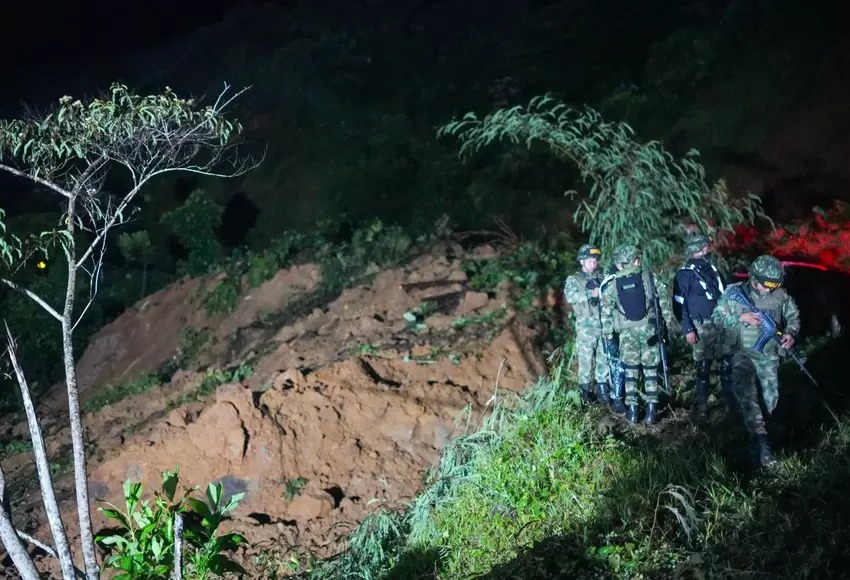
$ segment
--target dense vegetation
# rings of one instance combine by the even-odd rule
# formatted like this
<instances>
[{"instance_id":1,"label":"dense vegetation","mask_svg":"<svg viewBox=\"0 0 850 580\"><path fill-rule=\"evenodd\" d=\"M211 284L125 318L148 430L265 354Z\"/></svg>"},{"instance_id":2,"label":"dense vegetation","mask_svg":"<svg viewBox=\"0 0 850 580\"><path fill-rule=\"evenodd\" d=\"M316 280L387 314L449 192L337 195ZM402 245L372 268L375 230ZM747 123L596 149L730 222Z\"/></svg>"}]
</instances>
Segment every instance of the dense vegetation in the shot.
<instances>
[{"instance_id":1,"label":"dense vegetation","mask_svg":"<svg viewBox=\"0 0 850 580\"><path fill-rule=\"evenodd\" d=\"M565 190L587 191L579 167L563 163L542 148L492 147L469 164L459 161L453 140L435 138L436 128L469 110L484 112L525 103L544 92L571 106L596 108L606 121L629 123L643 143L661 138L670 152L679 157L692 147L700 151L711 182L722 175L729 162L750 156L790 113L801 91L817 92L808 71L840 50L847 38L837 30L837 8L826 2L820 10L796 0L746 7L738 3L652 1L639 5L607 0L603 2L518 2L493 11L486 2L466 2L462 8L443 2L371 2L368 9L315 1L288 8L272 3L242 5L220 23L123 62L119 79L140 90L156 92L168 84L182 94L218 92L224 79L238 86L253 85L239 110L249 144L269 147L263 165L240 180L161 179L144 193L144 201L158 208L139 216L121 243L110 248L100 295L75 335L78 353L93 332L139 298L184 274L218 270L219 262L245 249L262 253L297 232L336 242L349 242L353 230L377 220L402 228L411 239L430 232L444 214L460 230L493 229L494 218L529 240L561 230L578 237L572 218L577 202L564 197ZM0 306L12 324L31 320L20 340L24 361L57 348L32 304L6 292ZM10 230L40 232L61 217L46 210L38 193L18 196L8 216ZM86 94L115 80L113 70L75 76L62 75L65 93ZM28 273L39 291L50 297L65 274L52 262L42 271L29 264ZM31 378L41 391L57 380L59 369L47 365ZM33 95L31 103L44 104L45 95ZM468 22L477 22L477 34L469 34ZM10 402L15 397L5 388L3 397Z\"/></svg>"},{"instance_id":2,"label":"dense vegetation","mask_svg":"<svg viewBox=\"0 0 850 580\"><path fill-rule=\"evenodd\" d=\"M642 2L518 2L496 11L488 3L372 2L370 8L318 1L286 9L272 3L237 8L225 21L129 63L120 79L144 92L172 85L182 94L216 91L221 80L253 86L240 112L250 147L268 147L264 164L241 179L161 179L143 193L144 211L108 250L99 294L73 337L79 354L91 334L133 302L183 275L227 274L203 302L212 314L232 310L244 285L257 286L294 261L314 260L324 269L323 286L311 300L326 300L376 266L390 266L446 230L492 230L494 221L524 239L498 260L467 265L474 286L489 291L505 279L518 286L520 308L552 323L554 312L530 307L534 297L558 287L579 241L587 235L609 247L625 235L647 240L653 262L675 261L679 229L684 221L727 228L756 218L760 206L715 178L739 161L757 159L759 149L805 95L828 83L813 73L846 43L833 2L819 7L793 0L755 4L662 0ZM848 528L850 506L839 492L850 480L846 410L833 395L841 387L831 362L845 345L839 342L811 344L813 367L841 421L836 425L814 392L806 391L791 370L777 422L787 455L774 472L752 474L737 446L742 434L716 425L706 433L683 428L656 436L620 430L597 413L579 410L566 371L570 344L560 325L549 324L542 343L566 346L553 361L555 372L516 401L502 401L488 413L481 427L450 444L422 494L403 513L378 510L352 535L350 550L331 562L312 562L308 553L265 555L270 576L289 570L320 578L513 577L766 577L794 570L798 577L829 577L847 558L847 547L834 531ZM15 293L0 297L2 313L15 332L36 395L44 392L62 374L59 366L26 364L55 358L62 344L37 306ZM15 277L50 302L61 302L67 270L51 255L24 262ZM44 210L39 192L28 192L3 221L22 238L58 226L61 215ZM483 115L477 133L449 123L471 109ZM437 138L440 126L477 153L459 160L456 141ZM593 126L589 140L565 138L578 122ZM3 384L2 402L16 407L16 392ZM93 76L79 93L115 80ZM646 194L653 187L665 194L657 208ZM626 210L647 218L630 229ZM708 172L687 153L699 149ZM567 108L541 110L540 103L565 103ZM607 146L590 150L594 134ZM653 169L635 173L632 162Z\"/></svg>"},{"instance_id":3,"label":"dense vegetation","mask_svg":"<svg viewBox=\"0 0 850 580\"><path fill-rule=\"evenodd\" d=\"M533 386L518 400L503 400L483 418L473 417L469 424L481 425L447 447L422 493L402 512L378 508L352 535L349 550L337 559L318 563L303 553L297 567L304 578L676 578L817 578L834 577L846 565L848 545L842 533L850 523L850 504L841 490L850 482L850 428L840 382L830 361L847 346L846 340L819 345L810 356L830 405L836 405L843 420L836 424L825 404L796 373L783 371L783 400L772 424L785 452L780 464L770 471L754 472L741 442L745 434L722 420L704 431L689 428L686 423L659 433L623 430L599 412L582 410L568 378L555 376Z\"/></svg>"}]
</instances>

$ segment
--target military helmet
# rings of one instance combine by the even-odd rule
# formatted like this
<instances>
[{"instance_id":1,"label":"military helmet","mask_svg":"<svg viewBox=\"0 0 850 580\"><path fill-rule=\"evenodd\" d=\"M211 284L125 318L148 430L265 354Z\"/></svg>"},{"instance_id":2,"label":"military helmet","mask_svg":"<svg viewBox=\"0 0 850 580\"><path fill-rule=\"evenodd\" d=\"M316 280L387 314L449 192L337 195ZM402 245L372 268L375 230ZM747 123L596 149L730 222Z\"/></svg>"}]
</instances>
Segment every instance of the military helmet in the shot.
<instances>
[{"instance_id":1,"label":"military helmet","mask_svg":"<svg viewBox=\"0 0 850 580\"><path fill-rule=\"evenodd\" d=\"M685 254L689 256L700 251L708 245L710 244L710 239L706 236L702 234L696 234L689 236L685 239L684 250Z\"/></svg>"},{"instance_id":2,"label":"military helmet","mask_svg":"<svg viewBox=\"0 0 850 580\"><path fill-rule=\"evenodd\" d=\"M597 247L589 244L585 244L580 247L577 254L577 258L579 262L586 259L600 259L602 254L601 250Z\"/></svg>"},{"instance_id":3,"label":"military helmet","mask_svg":"<svg viewBox=\"0 0 850 580\"><path fill-rule=\"evenodd\" d=\"M754 260L750 266L749 271L750 278L770 289L775 289L780 287L784 280L784 269L780 261L776 257L769 255L761 255Z\"/></svg>"},{"instance_id":4,"label":"military helmet","mask_svg":"<svg viewBox=\"0 0 850 580\"><path fill-rule=\"evenodd\" d=\"M625 265L633 263L635 259L640 258L641 254L640 249L635 245L621 245L616 248L613 253L613 263L619 265Z\"/></svg>"}]
</instances>

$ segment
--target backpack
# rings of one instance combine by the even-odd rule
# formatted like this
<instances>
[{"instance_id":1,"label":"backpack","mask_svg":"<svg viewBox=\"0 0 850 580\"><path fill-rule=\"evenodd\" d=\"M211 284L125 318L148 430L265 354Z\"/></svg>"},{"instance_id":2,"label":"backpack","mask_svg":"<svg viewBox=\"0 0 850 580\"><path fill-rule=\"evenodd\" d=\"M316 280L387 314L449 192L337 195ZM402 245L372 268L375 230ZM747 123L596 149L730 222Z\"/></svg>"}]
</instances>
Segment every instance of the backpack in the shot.
<instances>
[{"instance_id":1,"label":"backpack","mask_svg":"<svg viewBox=\"0 0 850 580\"><path fill-rule=\"evenodd\" d=\"M646 318L648 311L648 303L646 290L644 284L644 273L639 271L624 277L618 277L615 282L618 299L621 309L621 313L626 320L633 322L641 321Z\"/></svg>"}]
</instances>

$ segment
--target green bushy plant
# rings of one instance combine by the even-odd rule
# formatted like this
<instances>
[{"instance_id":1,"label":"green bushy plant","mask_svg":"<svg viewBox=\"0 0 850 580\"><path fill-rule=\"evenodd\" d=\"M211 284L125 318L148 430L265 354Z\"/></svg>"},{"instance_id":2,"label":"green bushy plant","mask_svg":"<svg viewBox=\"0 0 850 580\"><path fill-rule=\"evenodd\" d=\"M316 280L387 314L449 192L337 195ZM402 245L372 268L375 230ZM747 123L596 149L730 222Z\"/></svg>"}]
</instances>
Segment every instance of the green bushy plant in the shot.
<instances>
[{"instance_id":1,"label":"green bushy plant","mask_svg":"<svg viewBox=\"0 0 850 580\"><path fill-rule=\"evenodd\" d=\"M215 230L220 224L223 211L223 207L210 198L204 190L198 189L192 191L184 203L179 207L163 215L160 222L170 227L173 233L189 251L185 266L188 275L200 275L208 273L214 269L223 256L223 249L216 236Z\"/></svg>"},{"instance_id":2,"label":"green bushy plant","mask_svg":"<svg viewBox=\"0 0 850 580\"><path fill-rule=\"evenodd\" d=\"M221 576L228 572L245 573L244 569L226 554L246 542L240 534L234 532L218 535L218 529L228 513L237 507L245 493L237 493L224 502L221 484L208 484L204 500L189 496L198 488L191 488L178 498L177 493L179 474L176 470L163 473L161 490L155 493L152 501L142 498L142 485L129 480L124 483L125 510L106 502L100 509L106 517L116 523L117 527L100 533L95 539L107 553L103 568L117 571L116 580L164 580L172 577L175 559L176 518L180 516L183 522L184 556L184 578L203 580L211 576Z\"/></svg>"},{"instance_id":3,"label":"green bushy plant","mask_svg":"<svg viewBox=\"0 0 850 580\"><path fill-rule=\"evenodd\" d=\"M148 268L154 257L155 249L147 231L142 230L137 232L127 233L122 233L118 238L118 245L122 255L126 261L139 263L142 267L142 277L140 287L140 298L145 295L147 288L147 280Z\"/></svg>"}]
</instances>

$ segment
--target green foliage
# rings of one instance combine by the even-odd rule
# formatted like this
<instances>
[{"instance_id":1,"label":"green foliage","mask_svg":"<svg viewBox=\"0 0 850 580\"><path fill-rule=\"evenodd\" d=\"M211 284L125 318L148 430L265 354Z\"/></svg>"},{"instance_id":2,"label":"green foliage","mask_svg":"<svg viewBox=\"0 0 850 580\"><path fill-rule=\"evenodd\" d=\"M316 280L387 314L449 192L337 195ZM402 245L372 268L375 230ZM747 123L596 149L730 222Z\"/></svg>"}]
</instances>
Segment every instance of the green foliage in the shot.
<instances>
[{"instance_id":1,"label":"green foliage","mask_svg":"<svg viewBox=\"0 0 850 580\"><path fill-rule=\"evenodd\" d=\"M482 119L471 113L440 128L437 135L455 135L461 140L460 156L467 158L495 142L504 140L531 148L542 144L560 159L576 165L584 183L590 183L589 191L580 197L573 218L607 256L616 245L631 243L642 245L645 262L660 267L680 252L681 238L686 228L693 225L705 232L731 233L735 225L752 224L755 218L762 215L758 198L752 195L739 199L731 199L724 182L720 181L710 187L706 184L704 168L697 161L698 152L692 150L681 160L675 160L657 140L643 143L634 140L634 130L626 123L605 121L599 113L588 107L578 111L548 96L533 98L527 107L518 106L494 111Z\"/></svg>"},{"instance_id":2,"label":"green foliage","mask_svg":"<svg viewBox=\"0 0 850 580\"><path fill-rule=\"evenodd\" d=\"M162 145L163 136L184 133L187 127L196 126L214 135L222 146L241 130L241 126L218 115L214 105L199 108L193 99L181 99L168 88L161 94L142 96L132 93L127 86L114 82L108 96L92 99L86 103L68 96L61 97L57 108L42 119L12 120L0 120L0 157L11 156L30 167L34 177L48 178L65 163L76 161L87 161L123 151L131 164L134 160L145 161L152 153L155 160L162 156L172 157L176 151ZM80 187L87 184L79 181Z\"/></svg>"},{"instance_id":3,"label":"green foliage","mask_svg":"<svg viewBox=\"0 0 850 580\"><path fill-rule=\"evenodd\" d=\"M799 578L827 577L843 551L843 543L822 540L850 525L850 504L840 492L850 481L850 424L846 417L830 428L821 427L826 411L807 430L823 439L808 450L797 450L783 457L775 469L741 477L742 433L722 434L678 429L660 439L635 430L619 431L606 413L581 408L574 385L543 379L518 398L497 393L485 417L465 423L474 428L447 445L423 492L409 504L404 514L382 510L369 517L352 536L349 549L339 557L311 564L300 578L532 578L722 578L732 569L754 576L785 576L790 569ZM823 343L809 355L827 365L847 342ZM799 404L806 393L789 380L783 396ZM792 428L795 446L803 435L798 424Z\"/></svg>"},{"instance_id":4,"label":"green foliage","mask_svg":"<svg viewBox=\"0 0 850 580\"><path fill-rule=\"evenodd\" d=\"M118 247L124 259L128 262L139 262L142 266L143 272L140 291L140 295L144 297L147 286L147 273L149 265L154 258L156 249L152 243L148 232L144 230L130 233L122 233L118 238Z\"/></svg>"},{"instance_id":5,"label":"green foliage","mask_svg":"<svg viewBox=\"0 0 850 580\"><path fill-rule=\"evenodd\" d=\"M173 233L189 252L185 267L187 273L192 276L205 274L214 270L223 257L223 250L216 236L215 229L220 225L223 208L208 196L204 190L197 189L192 191L182 206L162 216L161 223L169 226Z\"/></svg>"},{"instance_id":6,"label":"green foliage","mask_svg":"<svg viewBox=\"0 0 850 580\"><path fill-rule=\"evenodd\" d=\"M225 554L246 542L240 534L233 532L217 535L218 528L229 512L233 510L245 495L239 492L224 501L221 484L208 484L205 500L188 496L198 488L191 488L177 500L176 495L179 480L178 471L163 473L162 491L154 494L153 502L142 498L142 485L128 480L123 484L126 511L106 502L100 502L106 506L99 508L106 517L117 523L117 528L104 530L95 539L107 552L103 568L119 571L115 578L122 580L164 580L170 578L174 563L175 516L180 514L184 521L184 578L201 580L213 576L222 576L228 572L245 573L243 569Z\"/></svg>"},{"instance_id":7,"label":"green foliage","mask_svg":"<svg viewBox=\"0 0 850 580\"><path fill-rule=\"evenodd\" d=\"M380 268L395 264L405 256L412 245L412 241L402 228L395 226L387 226L381 221L376 219L354 230L351 240L337 244L325 244L319 247L316 256L322 268L322 284L329 291L339 290L349 285L355 277L361 276L371 268Z\"/></svg>"},{"instance_id":8,"label":"green foliage","mask_svg":"<svg viewBox=\"0 0 850 580\"><path fill-rule=\"evenodd\" d=\"M147 231L142 230L130 233L131 232L122 233L118 238L118 246L121 253L125 260L138 262L147 265L151 260L153 256L153 248L150 237Z\"/></svg>"},{"instance_id":9,"label":"green foliage","mask_svg":"<svg viewBox=\"0 0 850 580\"><path fill-rule=\"evenodd\" d=\"M238 383L243 381L253 375L254 370L250 364L244 362L236 366L229 369L223 369L211 367L206 370L198 388L191 392L183 395L171 402L171 408L176 408L187 403L203 399L212 395L220 386L230 383Z\"/></svg>"},{"instance_id":10,"label":"green foliage","mask_svg":"<svg viewBox=\"0 0 850 580\"><path fill-rule=\"evenodd\" d=\"M225 275L214 288L203 297L202 305L209 316L224 315L231 313L238 304L241 283L238 274L230 274Z\"/></svg>"},{"instance_id":11,"label":"green foliage","mask_svg":"<svg viewBox=\"0 0 850 580\"><path fill-rule=\"evenodd\" d=\"M153 388L166 382L168 378L159 373L153 373L140 376L115 386L108 386L84 404L83 409L88 412L95 412L103 408L130 397L147 392Z\"/></svg>"},{"instance_id":12,"label":"green foliage","mask_svg":"<svg viewBox=\"0 0 850 580\"><path fill-rule=\"evenodd\" d=\"M123 85L113 84L108 95L82 101L64 97L44 115L31 115L19 120L0 120L0 171L22 178L55 197L57 210L49 223L29 219L19 236L8 235L0 217L0 253L4 259L3 279L20 293L7 298L1 306L21 347L20 353L36 397L61 374L61 337L59 325L22 293L27 289L39 297L49 314L58 318L70 274L76 292L72 323L74 350L78 350L105 321L104 303L93 300L104 281L114 282L101 269L110 252L105 244L112 229L127 222L136 208L134 204L139 192L154 177L165 173L184 172L216 175L220 164L232 162L235 175L248 169L247 161L229 155L233 138L242 130L240 125L225 118L223 112L239 94L228 97L226 88L212 105L202 106L191 99L178 98L168 87L162 94L139 96ZM152 250L142 234L123 238L121 246L126 258L135 257L143 262L142 293L146 286L147 264L152 258ZM113 291L118 284L107 284L111 298L126 306L139 296ZM44 261L47 268L35 276L30 269L34 257ZM117 167L127 170L124 180L110 170ZM54 257L61 249L66 259L64 266ZM69 272L67 265L73 259L74 266Z\"/></svg>"},{"instance_id":13,"label":"green foliage","mask_svg":"<svg viewBox=\"0 0 850 580\"><path fill-rule=\"evenodd\" d=\"M181 331L180 342L171 364L175 369L194 370L194 366L198 359L204 348L210 341L212 337L212 331L208 328L184 327Z\"/></svg>"},{"instance_id":14,"label":"green foliage","mask_svg":"<svg viewBox=\"0 0 850 580\"><path fill-rule=\"evenodd\" d=\"M551 236L536 242L527 241L519 244L509 251L492 258L465 261L463 266L469 278L469 285L474 290L486 292L493 298L501 284L507 281L514 285L516 292L513 297L516 307L522 311L531 311L536 300L544 300L550 291L561 291L566 277L577 269L575 254L577 246L568 235Z\"/></svg>"},{"instance_id":15,"label":"green foliage","mask_svg":"<svg viewBox=\"0 0 850 580\"><path fill-rule=\"evenodd\" d=\"M247 263L247 280L250 288L255 288L274 277L279 271L291 265L293 259L299 251L310 248L315 241L309 236L296 232L287 232L272 241L269 247L261 251L249 252L245 259Z\"/></svg>"},{"instance_id":16,"label":"green foliage","mask_svg":"<svg viewBox=\"0 0 850 580\"><path fill-rule=\"evenodd\" d=\"M16 259L20 259L22 254L20 246L20 239L13 235L9 235L7 233L7 227L5 221L5 211L0 207L0 259L7 264L15 263ZM8 235L10 240L7 240Z\"/></svg>"},{"instance_id":17,"label":"green foliage","mask_svg":"<svg viewBox=\"0 0 850 580\"><path fill-rule=\"evenodd\" d=\"M33 448L31 439L20 439L18 440L11 441L0 446L0 458L4 458L21 453L32 451Z\"/></svg>"},{"instance_id":18,"label":"green foliage","mask_svg":"<svg viewBox=\"0 0 850 580\"><path fill-rule=\"evenodd\" d=\"M286 481L284 493L284 498L289 502L301 494L301 489L308 483L308 479L303 477L299 477Z\"/></svg>"}]
</instances>

